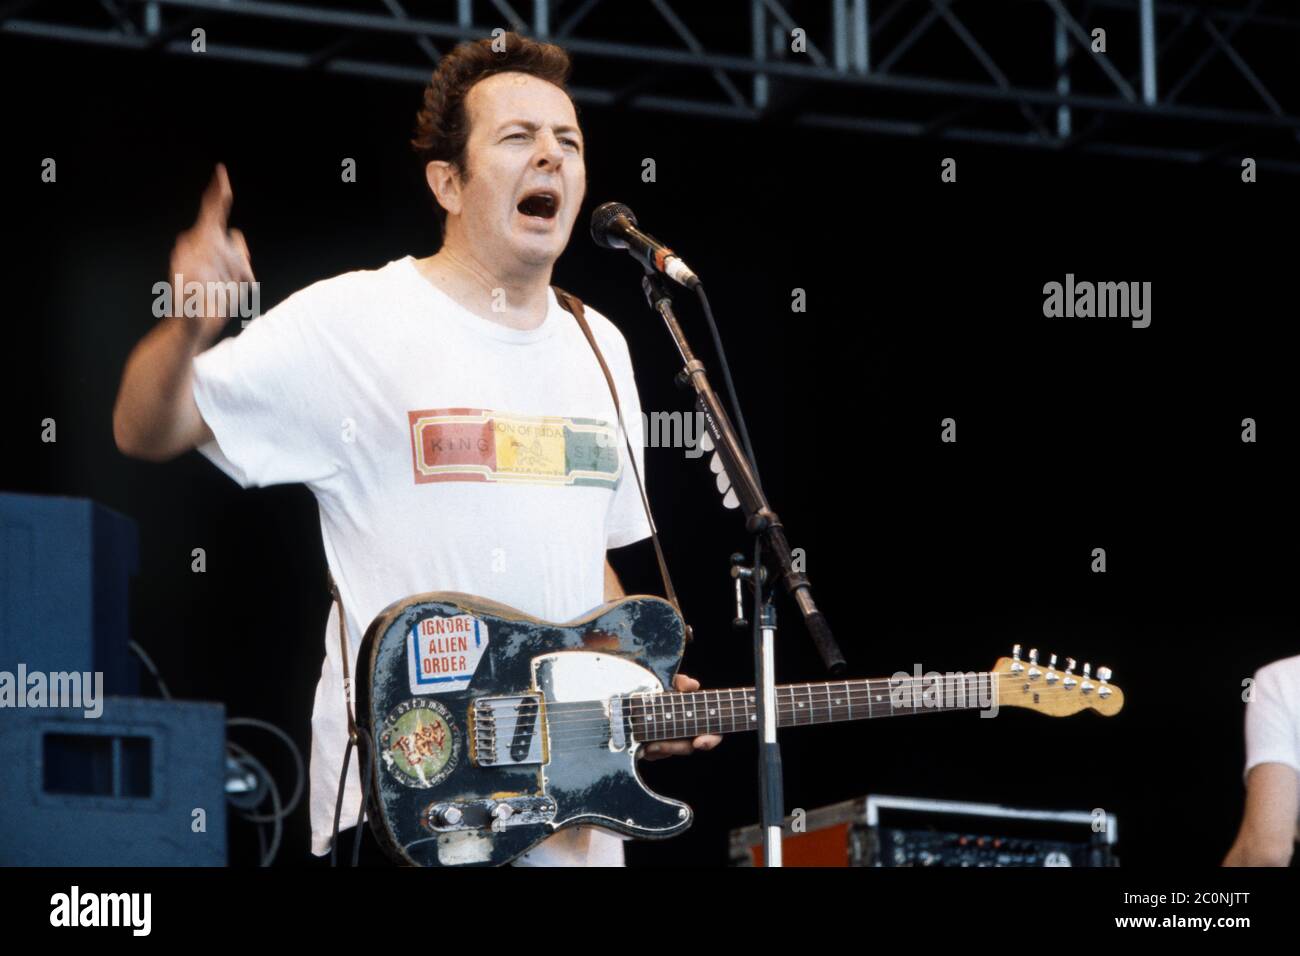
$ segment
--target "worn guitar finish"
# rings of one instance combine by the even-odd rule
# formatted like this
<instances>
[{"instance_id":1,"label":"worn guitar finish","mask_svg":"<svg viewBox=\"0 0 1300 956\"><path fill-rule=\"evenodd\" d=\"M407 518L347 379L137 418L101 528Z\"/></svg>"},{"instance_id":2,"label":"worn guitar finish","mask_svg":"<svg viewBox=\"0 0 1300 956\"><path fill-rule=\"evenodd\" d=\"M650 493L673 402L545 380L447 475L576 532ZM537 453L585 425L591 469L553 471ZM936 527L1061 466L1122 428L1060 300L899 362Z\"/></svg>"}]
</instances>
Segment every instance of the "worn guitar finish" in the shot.
<instances>
[{"instance_id":1,"label":"worn guitar finish","mask_svg":"<svg viewBox=\"0 0 1300 956\"><path fill-rule=\"evenodd\" d=\"M497 865L511 861L563 827L589 824L641 839L671 837L691 826L690 807L647 790L636 771L637 752L644 742L756 730L759 721L755 688L708 689L685 694L668 691L684 648L685 626L670 603L652 596L625 597L564 625L542 621L498 603L464 594L435 591L392 604L370 625L360 650L356 713L371 826L390 855L407 864L425 866ZM1106 667L1077 666L1071 657L1059 671L1055 653L1042 663L1035 648L1022 661L1019 644L991 670L778 686L771 714L780 728L977 708L987 717L1008 706L1060 717L1089 710L1108 717L1119 712L1125 698Z\"/></svg>"},{"instance_id":2,"label":"worn guitar finish","mask_svg":"<svg viewBox=\"0 0 1300 956\"><path fill-rule=\"evenodd\" d=\"M693 813L686 804L656 795L646 788L635 771L639 741L610 728L610 695L661 692L672 685L685 642L683 622L667 601L647 596L606 605L565 626L544 622L501 604L463 594L440 592L414 596L390 606L370 625L360 650L356 715L359 729L376 758L368 772L376 775L367 800L373 830L390 854L413 866L498 865L509 862L561 828L586 823L638 838L667 838L690 827ZM413 695L412 660L416 653L452 666L445 675L436 664Z\"/></svg>"}]
</instances>

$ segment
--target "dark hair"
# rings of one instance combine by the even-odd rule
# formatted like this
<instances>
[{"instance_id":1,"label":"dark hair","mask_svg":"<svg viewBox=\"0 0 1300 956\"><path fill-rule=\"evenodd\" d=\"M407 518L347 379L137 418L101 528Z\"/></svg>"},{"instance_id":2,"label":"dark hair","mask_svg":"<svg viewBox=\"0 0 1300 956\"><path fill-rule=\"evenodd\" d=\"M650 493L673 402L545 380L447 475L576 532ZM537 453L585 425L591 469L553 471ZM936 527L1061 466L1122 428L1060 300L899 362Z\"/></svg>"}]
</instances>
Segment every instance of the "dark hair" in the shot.
<instances>
[{"instance_id":1,"label":"dark hair","mask_svg":"<svg viewBox=\"0 0 1300 956\"><path fill-rule=\"evenodd\" d=\"M465 180L470 176L466 160L466 147L470 132L465 100L471 88L482 79L501 72L522 72L552 83L567 94L566 84L571 70L569 54L557 45L537 41L507 31L496 39L488 38L459 44L439 61L424 92L422 106L417 115L414 138L410 142L420 159L422 170L430 161L449 161ZM433 203L440 225L445 226L446 212L434 197ZM493 49L494 44L505 49L499 52Z\"/></svg>"}]
</instances>

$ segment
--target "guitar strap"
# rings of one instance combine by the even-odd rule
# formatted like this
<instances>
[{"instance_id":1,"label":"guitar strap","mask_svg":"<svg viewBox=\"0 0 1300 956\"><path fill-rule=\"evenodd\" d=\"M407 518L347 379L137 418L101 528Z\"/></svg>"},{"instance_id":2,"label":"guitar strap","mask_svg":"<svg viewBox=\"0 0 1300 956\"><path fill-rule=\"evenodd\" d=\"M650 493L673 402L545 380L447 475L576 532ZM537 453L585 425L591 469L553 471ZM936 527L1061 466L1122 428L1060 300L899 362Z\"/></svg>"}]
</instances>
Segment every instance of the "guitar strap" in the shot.
<instances>
[{"instance_id":1,"label":"guitar strap","mask_svg":"<svg viewBox=\"0 0 1300 956\"><path fill-rule=\"evenodd\" d=\"M614 380L584 314L584 305L580 299L557 286L552 286L560 305L573 315L594 353L608 385L628 453L628 460L634 475L650 529L652 540L667 599L685 622L685 618L673 586L628 431L625 426ZM364 775L367 762L361 752L362 741L355 722L355 696L350 672L346 622L342 599L331 572L327 569L327 577L332 600L337 606L348 737L337 795L331 847L331 862L336 860L336 845L345 785L352 749L358 748L358 772ZM365 800L365 782L363 778L363 805L357 821L357 832L353 850L353 866L357 862ZM693 638L692 628L686 623L684 628L687 641Z\"/></svg>"},{"instance_id":2,"label":"guitar strap","mask_svg":"<svg viewBox=\"0 0 1300 956\"><path fill-rule=\"evenodd\" d=\"M672 584L665 557L657 535L657 531L630 441L630 437L625 426L614 380L592 332L585 319L583 302L577 297L558 287L552 286L560 305L573 315L591 347L603 372L613 400L620 430L623 432L628 453L628 459L635 477L651 533L652 540L667 599L685 622L685 617ZM692 628L687 624L685 628L686 640L692 640Z\"/></svg>"}]
</instances>

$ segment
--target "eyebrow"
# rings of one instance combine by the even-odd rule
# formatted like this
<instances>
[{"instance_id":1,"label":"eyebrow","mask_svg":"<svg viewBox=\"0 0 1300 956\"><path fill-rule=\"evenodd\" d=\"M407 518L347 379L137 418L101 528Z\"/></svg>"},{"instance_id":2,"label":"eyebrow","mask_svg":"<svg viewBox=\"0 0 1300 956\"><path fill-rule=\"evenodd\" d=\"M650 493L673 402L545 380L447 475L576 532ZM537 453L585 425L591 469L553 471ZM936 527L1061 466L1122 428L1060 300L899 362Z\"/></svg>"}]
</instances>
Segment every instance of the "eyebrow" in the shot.
<instances>
[{"instance_id":1,"label":"eyebrow","mask_svg":"<svg viewBox=\"0 0 1300 956\"><path fill-rule=\"evenodd\" d=\"M497 133L515 124L531 131L535 131L541 128L541 124L521 119L513 119L500 124L497 129ZM581 137L581 130L577 127L565 124L561 125L551 127L556 133L576 133Z\"/></svg>"}]
</instances>

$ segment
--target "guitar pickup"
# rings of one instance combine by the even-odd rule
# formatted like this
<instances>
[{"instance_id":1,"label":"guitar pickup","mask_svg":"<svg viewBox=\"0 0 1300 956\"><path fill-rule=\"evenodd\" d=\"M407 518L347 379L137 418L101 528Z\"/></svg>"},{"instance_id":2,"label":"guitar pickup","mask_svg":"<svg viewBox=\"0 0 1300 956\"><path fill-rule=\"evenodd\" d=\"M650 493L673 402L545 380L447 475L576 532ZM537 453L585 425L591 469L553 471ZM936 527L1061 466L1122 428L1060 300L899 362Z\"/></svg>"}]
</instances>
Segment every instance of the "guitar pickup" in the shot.
<instances>
[{"instance_id":1,"label":"guitar pickup","mask_svg":"<svg viewBox=\"0 0 1300 956\"><path fill-rule=\"evenodd\" d=\"M546 764L549 759L547 736L545 728L545 704L541 694L525 694L515 696L478 698L472 707L473 721L474 761L480 767L495 767Z\"/></svg>"}]
</instances>

